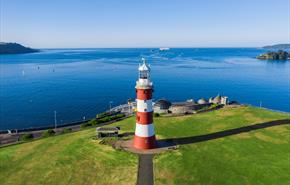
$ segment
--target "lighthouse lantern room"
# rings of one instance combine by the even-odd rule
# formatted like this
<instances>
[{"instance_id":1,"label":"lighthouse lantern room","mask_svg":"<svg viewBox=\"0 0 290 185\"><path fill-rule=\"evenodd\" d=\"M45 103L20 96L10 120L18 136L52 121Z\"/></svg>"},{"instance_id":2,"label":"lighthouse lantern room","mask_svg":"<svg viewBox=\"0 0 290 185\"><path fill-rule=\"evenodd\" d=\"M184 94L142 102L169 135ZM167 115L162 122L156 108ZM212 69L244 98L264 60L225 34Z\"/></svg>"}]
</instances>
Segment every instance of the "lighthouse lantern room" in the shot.
<instances>
[{"instance_id":1,"label":"lighthouse lantern room","mask_svg":"<svg viewBox=\"0 0 290 185\"><path fill-rule=\"evenodd\" d=\"M135 148L140 149L151 149L156 147L156 141L153 122L153 111L152 100L153 84L150 79L150 67L146 62L144 58L142 58L143 63L139 66L138 71L139 69L139 78L136 84L137 103L136 124L134 140L133 144Z\"/></svg>"}]
</instances>

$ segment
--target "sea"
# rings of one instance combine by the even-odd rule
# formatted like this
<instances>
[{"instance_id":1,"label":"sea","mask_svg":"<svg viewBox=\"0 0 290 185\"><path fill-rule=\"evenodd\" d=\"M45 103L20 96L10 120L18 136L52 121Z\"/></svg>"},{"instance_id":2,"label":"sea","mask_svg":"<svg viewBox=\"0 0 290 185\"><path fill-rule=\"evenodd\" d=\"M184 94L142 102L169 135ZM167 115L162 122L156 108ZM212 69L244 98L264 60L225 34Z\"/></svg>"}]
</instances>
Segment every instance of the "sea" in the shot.
<instances>
[{"instance_id":1,"label":"sea","mask_svg":"<svg viewBox=\"0 0 290 185\"><path fill-rule=\"evenodd\" d=\"M135 99L135 84L138 77L138 67L141 62L141 57L145 58L151 67L151 78L154 84L154 100L164 98L174 102L184 101L191 99L209 98L218 95L228 96L229 100L284 112L290 112L290 61L275 61L259 60L254 58L267 50L256 48L172 48L163 52L156 48L141 48L109 49L43 49L37 53L10 55L0 55L0 130L30 128L46 126L53 126L56 118L58 125L93 118L98 113L108 110L111 103L112 107L127 103L128 99Z\"/></svg>"}]
</instances>

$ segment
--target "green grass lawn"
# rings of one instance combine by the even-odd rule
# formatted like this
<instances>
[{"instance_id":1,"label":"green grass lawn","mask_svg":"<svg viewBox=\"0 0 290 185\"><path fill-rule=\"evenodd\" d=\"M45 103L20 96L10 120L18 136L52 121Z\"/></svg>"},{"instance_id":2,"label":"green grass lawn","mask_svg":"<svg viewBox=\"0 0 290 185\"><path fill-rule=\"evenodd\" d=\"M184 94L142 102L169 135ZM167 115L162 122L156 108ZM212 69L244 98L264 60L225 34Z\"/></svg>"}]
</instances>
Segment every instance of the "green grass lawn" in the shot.
<instances>
[{"instance_id":1,"label":"green grass lawn","mask_svg":"<svg viewBox=\"0 0 290 185\"><path fill-rule=\"evenodd\" d=\"M190 184L220 184L224 185L229 184L277 184L282 185L290 184L290 125L281 125L208 141L180 146L178 150L156 155L154 159L154 172L155 184L178 184L183 185ZM117 151L108 146L99 144L91 138L95 135L95 129L91 128L83 131L42 139L35 141L8 147L0 148L0 174L1 184L97 184L135 184L137 175L137 156L123 151ZM154 119L157 134L157 138L174 138L201 135L269 121L290 118L290 114L284 114L251 107L241 107L233 109L226 109L205 113L180 117L159 117ZM136 118L132 117L113 124L121 127L122 132L133 132Z\"/></svg>"},{"instance_id":2,"label":"green grass lawn","mask_svg":"<svg viewBox=\"0 0 290 185\"><path fill-rule=\"evenodd\" d=\"M91 138L95 135L95 129L87 129L79 132L56 136L22 144L12 146L3 148L0 148L0 184L5 185L10 184L12 185L29 184L37 185L44 184L54 185L61 184L65 185L70 184L84 185L82 184L121 184L125 185L130 184L135 184L137 176L138 158L137 156L126 152L114 150L112 147L98 144L99 143Z\"/></svg>"},{"instance_id":3,"label":"green grass lawn","mask_svg":"<svg viewBox=\"0 0 290 185\"><path fill-rule=\"evenodd\" d=\"M251 184L256 185L261 184L267 184L271 185L275 184L284 185L290 184L290 125L282 125L259 130L204 142L180 146L178 151L162 154L155 157L154 162L155 184L175 184L186 185L199 184L214 185L218 184L223 185L230 184L234 185L239 184ZM163 130L159 126L164 127L163 122L157 122L157 129L163 137L176 137L198 135L210 133L268 121L272 120L290 118L290 115L276 113L264 110L253 108L241 108L230 110L221 110L189 117L179 118L175 118L168 123L170 126ZM180 127L180 130L175 128Z\"/></svg>"},{"instance_id":4,"label":"green grass lawn","mask_svg":"<svg viewBox=\"0 0 290 185\"><path fill-rule=\"evenodd\" d=\"M230 184L249 184L258 185L267 184L271 185L275 184L284 185L290 184L290 125L280 125L250 132L226 137L218 139L180 146L178 150L157 155L154 159L154 172L155 184L171 184L186 185L199 184L214 185L219 184L223 185ZM166 117L155 118L154 122L158 138L174 138L192 136L207 134L259 123L282 119L289 119L290 115L251 107L241 107L233 109L223 109L216 111L201 114L170 118ZM134 128L134 117L115 124L121 126L123 130L130 131Z\"/></svg>"}]
</instances>

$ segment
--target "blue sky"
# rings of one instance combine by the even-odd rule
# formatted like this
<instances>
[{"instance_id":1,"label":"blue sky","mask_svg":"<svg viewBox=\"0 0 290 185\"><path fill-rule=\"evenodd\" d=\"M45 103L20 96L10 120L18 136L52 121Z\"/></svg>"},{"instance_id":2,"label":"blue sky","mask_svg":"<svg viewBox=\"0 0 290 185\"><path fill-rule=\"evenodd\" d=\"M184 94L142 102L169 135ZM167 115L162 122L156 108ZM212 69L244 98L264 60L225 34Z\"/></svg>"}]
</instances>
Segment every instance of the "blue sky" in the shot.
<instances>
[{"instance_id":1,"label":"blue sky","mask_svg":"<svg viewBox=\"0 0 290 185\"><path fill-rule=\"evenodd\" d=\"M290 0L93 0L0 0L0 40L6 42L18 42L35 48L60 48L67 47L71 48L90 47L253 47L279 43L290 43Z\"/></svg>"}]
</instances>

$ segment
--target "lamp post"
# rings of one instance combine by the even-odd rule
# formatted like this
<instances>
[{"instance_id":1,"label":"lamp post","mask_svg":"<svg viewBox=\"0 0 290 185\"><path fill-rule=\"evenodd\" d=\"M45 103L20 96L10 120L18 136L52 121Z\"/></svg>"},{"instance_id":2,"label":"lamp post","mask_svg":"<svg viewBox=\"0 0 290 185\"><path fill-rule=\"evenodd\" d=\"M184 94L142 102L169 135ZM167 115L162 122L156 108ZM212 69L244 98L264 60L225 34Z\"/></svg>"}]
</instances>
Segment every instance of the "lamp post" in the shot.
<instances>
[{"instance_id":1,"label":"lamp post","mask_svg":"<svg viewBox=\"0 0 290 185\"><path fill-rule=\"evenodd\" d=\"M111 101L109 103L110 113L111 115L111 110L113 101Z\"/></svg>"},{"instance_id":2,"label":"lamp post","mask_svg":"<svg viewBox=\"0 0 290 185\"><path fill-rule=\"evenodd\" d=\"M55 110L54 112L54 117L55 127L55 131L57 127L57 120L56 116L57 112Z\"/></svg>"}]
</instances>

